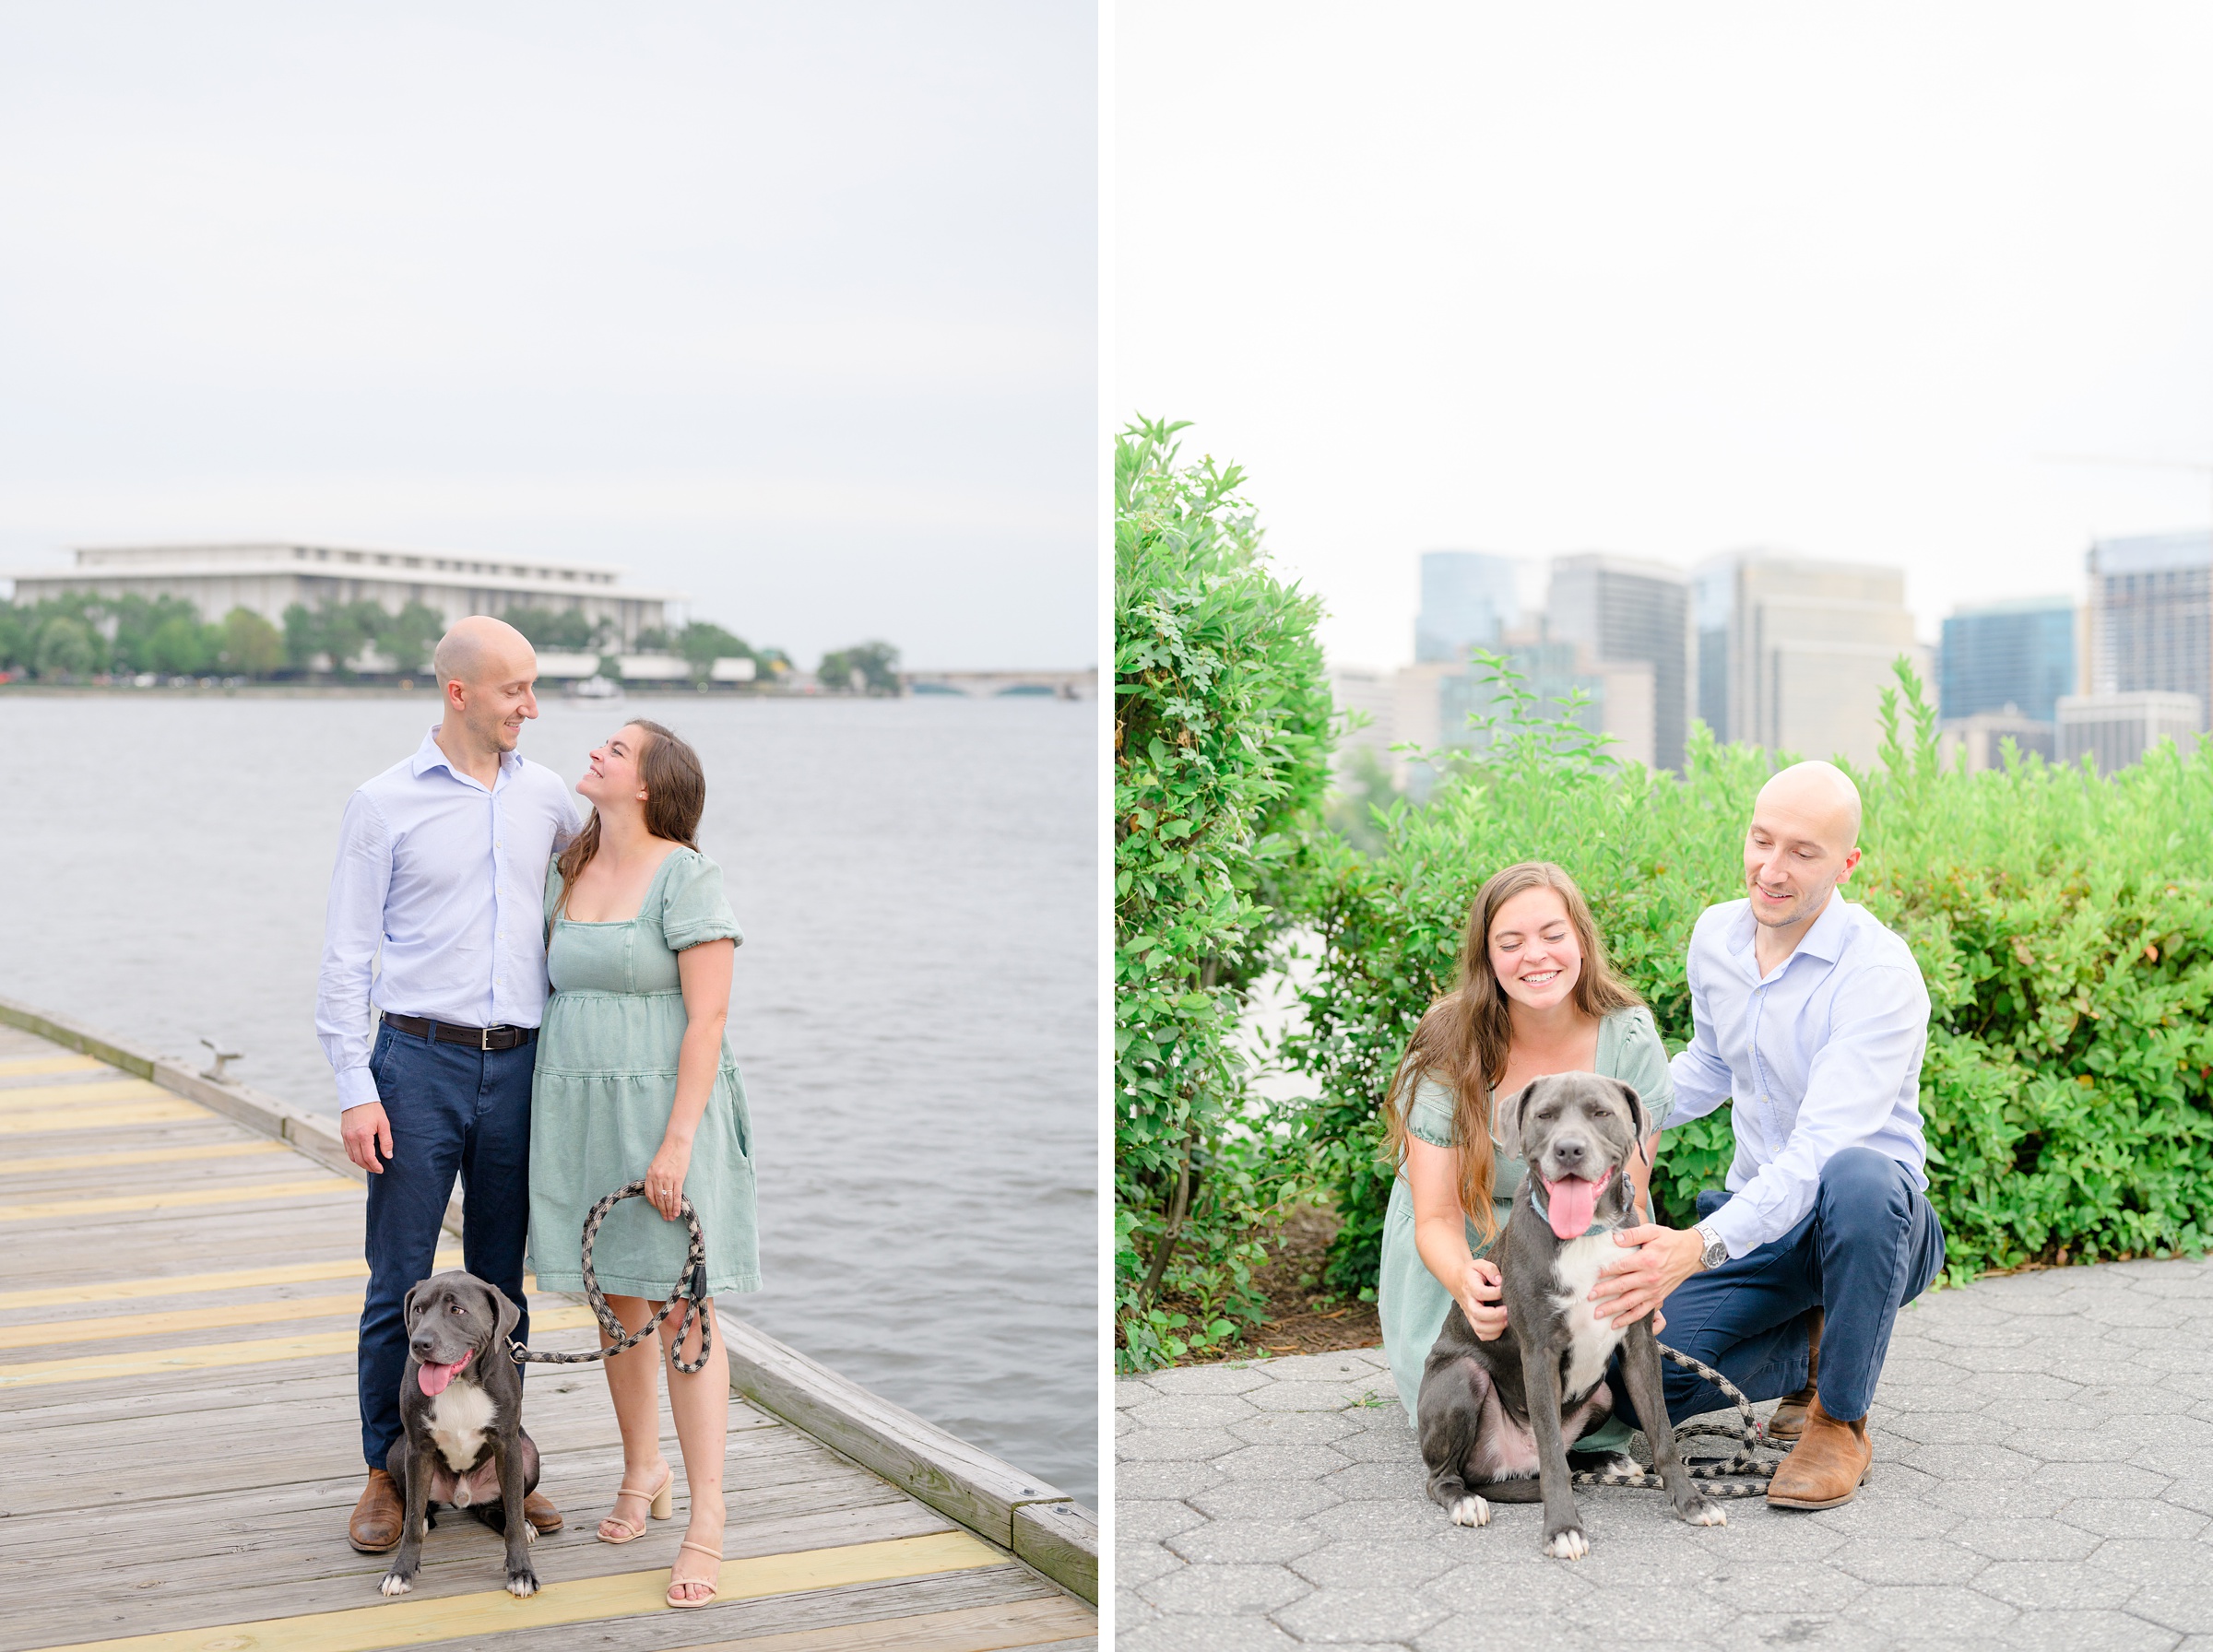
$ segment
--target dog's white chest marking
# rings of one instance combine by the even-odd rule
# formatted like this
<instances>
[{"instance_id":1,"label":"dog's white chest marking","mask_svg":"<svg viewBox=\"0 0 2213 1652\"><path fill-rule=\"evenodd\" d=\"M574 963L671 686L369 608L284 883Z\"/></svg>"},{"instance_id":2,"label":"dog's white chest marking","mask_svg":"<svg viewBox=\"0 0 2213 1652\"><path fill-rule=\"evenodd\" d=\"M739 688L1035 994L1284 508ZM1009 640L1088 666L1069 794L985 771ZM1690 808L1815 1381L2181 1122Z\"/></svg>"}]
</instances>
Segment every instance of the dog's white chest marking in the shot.
<instances>
[{"instance_id":1,"label":"dog's white chest marking","mask_svg":"<svg viewBox=\"0 0 2213 1652\"><path fill-rule=\"evenodd\" d=\"M1623 1254L1608 1232L1565 1242L1559 1248L1554 1269L1563 1322L1570 1332L1568 1363L1563 1384L1563 1398L1571 1400L1592 1389L1603 1377L1607 1362L1623 1335L1600 1316L1588 1297L1604 1263Z\"/></svg>"},{"instance_id":2,"label":"dog's white chest marking","mask_svg":"<svg viewBox=\"0 0 2213 1652\"><path fill-rule=\"evenodd\" d=\"M494 1401L478 1383L454 1381L433 1399L424 1417L430 1434L453 1472L464 1472L476 1462L494 1417Z\"/></svg>"}]
</instances>

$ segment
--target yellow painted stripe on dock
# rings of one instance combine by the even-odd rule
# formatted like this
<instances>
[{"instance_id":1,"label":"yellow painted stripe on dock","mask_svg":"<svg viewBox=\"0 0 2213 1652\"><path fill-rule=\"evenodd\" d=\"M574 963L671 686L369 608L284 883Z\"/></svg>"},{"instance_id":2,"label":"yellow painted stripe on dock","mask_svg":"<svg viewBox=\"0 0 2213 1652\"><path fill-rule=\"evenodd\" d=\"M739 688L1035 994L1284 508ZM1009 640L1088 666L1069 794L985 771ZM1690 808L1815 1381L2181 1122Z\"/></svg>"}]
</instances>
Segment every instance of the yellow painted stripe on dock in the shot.
<instances>
[{"instance_id":1,"label":"yellow painted stripe on dock","mask_svg":"<svg viewBox=\"0 0 2213 1652\"><path fill-rule=\"evenodd\" d=\"M69 1084L30 1086L0 1089L0 1109L16 1110L170 1097L172 1092L139 1078L119 1077L113 1080Z\"/></svg>"},{"instance_id":2,"label":"yellow painted stripe on dock","mask_svg":"<svg viewBox=\"0 0 2213 1652\"><path fill-rule=\"evenodd\" d=\"M0 1350L85 1339L147 1336L358 1313L364 1298L361 1292L344 1294L225 1304L194 1309L60 1321L46 1321L0 1327Z\"/></svg>"},{"instance_id":3,"label":"yellow painted stripe on dock","mask_svg":"<svg viewBox=\"0 0 2213 1652\"><path fill-rule=\"evenodd\" d=\"M0 1311L65 1304L174 1295L328 1280L365 1278L369 1271L365 1261L341 1258L329 1261L290 1264L260 1268L109 1280L0 1292ZM434 1257L434 1268L443 1269L463 1266L461 1253L443 1250Z\"/></svg>"},{"instance_id":4,"label":"yellow painted stripe on dock","mask_svg":"<svg viewBox=\"0 0 2213 1652\"><path fill-rule=\"evenodd\" d=\"M102 1196L31 1203L0 1204L0 1222L37 1220L68 1220L78 1217L213 1205L255 1203L338 1193L363 1194L363 1186L349 1178L325 1176L308 1181L167 1190L149 1194Z\"/></svg>"},{"instance_id":5,"label":"yellow painted stripe on dock","mask_svg":"<svg viewBox=\"0 0 2213 1652\"><path fill-rule=\"evenodd\" d=\"M357 1330L348 1330L177 1348L142 1350L58 1360L0 1364L0 1390L133 1375L152 1375L353 1353L357 1344ZM592 1327L597 1319L587 1305L555 1307L532 1314L532 1333Z\"/></svg>"},{"instance_id":6,"label":"yellow painted stripe on dock","mask_svg":"<svg viewBox=\"0 0 2213 1652\"><path fill-rule=\"evenodd\" d=\"M225 1143L77 1154L16 1160L0 1157L0 1177L75 1169L95 1169L160 1162L258 1155L293 1150L285 1142L272 1140L253 1140Z\"/></svg>"},{"instance_id":7,"label":"yellow painted stripe on dock","mask_svg":"<svg viewBox=\"0 0 2213 1652\"><path fill-rule=\"evenodd\" d=\"M168 1311L67 1320L38 1321L0 1327L0 1349L21 1348L98 1338L101 1339L163 1335L174 1332L276 1323L343 1314L357 1315L362 1305L363 1293L360 1292L286 1299L268 1299ZM535 1290L535 1279L526 1275L525 1295Z\"/></svg>"},{"instance_id":8,"label":"yellow painted stripe on dock","mask_svg":"<svg viewBox=\"0 0 2213 1652\"><path fill-rule=\"evenodd\" d=\"M11 1114L0 1111L0 1135L74 1131L204 1119L210 1116L209 1111L181 1098L170 1097L162 1100Z\"/></svg>"},{"instance_id":9,"label":"yellow painted stripe on dock","mask_svg":"<svg viewBox=\"0 0 2213 1652\"><path fill-rule=\"evenodd\" d=\"M79 1643L50 1652L383 1652L387 1648L670 1611L665 1599L669 1572L662 1568L546 1585L526 1600L494 1590L435 1599L401 1598L373 1605L272 1620ZM964 1530L724 1562L719 1575L716 1603L930 1575L1007 1564L1010 1557Z\"/></svg>"},{"instance_id":10,"label":"yellow painted stripe on dock","mask_svg":"<svg viewBox=\"0 0 2213 1652\"><path fill-rule=\"evenodd\" d=\"M0 1058L0 1078L97 1070L109 1065L92 1056L76 1054Z\"/></svg>"}]
</instances>

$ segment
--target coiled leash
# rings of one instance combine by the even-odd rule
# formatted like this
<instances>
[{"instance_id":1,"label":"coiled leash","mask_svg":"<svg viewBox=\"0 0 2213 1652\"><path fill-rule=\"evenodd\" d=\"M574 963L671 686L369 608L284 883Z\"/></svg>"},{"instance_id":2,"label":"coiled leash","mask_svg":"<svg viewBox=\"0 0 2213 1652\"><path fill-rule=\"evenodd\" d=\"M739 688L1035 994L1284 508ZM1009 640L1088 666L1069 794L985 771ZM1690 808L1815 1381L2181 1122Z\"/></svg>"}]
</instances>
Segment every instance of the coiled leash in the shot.
<instances>
[{"instance_id":1,"label":"coiled leash","mask_svg":"<svg viewBox=\"0 0 2213 1652\"><path fill-rule=\"evenodd\" d=\"M650 1335L681 1302L686 1309L674 1345L679 1350L694 1321L699 1327L699 1351L696 1362L687 1363L672 1350L670 1361L680 1373L695 1374L704 1368L711 1350L711 1316L703 1310L707 1296L703 1231L690 1199L680 1198L679 1214L689 1227L690 1245L684 1271L675 1290L646 1324L634 1332L626 1332L609 1306L596 1278L592 1255L597 1230L609 1211L623 1198L645 1196L645 1184L643 1178L621 1187L600 1199L588 1213L582 1230L581 1273L586 1294L602 1328L617 1341L598 1350L565 1353L530 1351L510 1337L509 1351L515 1363L591 1363L629 1349Z\"/></svg>"},{"instance_id":2,"label":"coiled leash","mask_svg":"<svg viewBox=\"0 0 2213 1652\"><path fill-rule=\"evenodd\" d=\"M1710 1495L1726 1498L1765 1496L1766 1484L1780 1466L1779 1461L1761 1459L1753 1455L1759 1450L1787 1450L1786 1446L1765 1435L1746 1396L1721 1373L1664 1344L1657 1344L1658 1351L1669 1361L1716 1386L1736 1407L1742 1422L1736 1426L1724 1423L1686 1423L1674 1433L1678 1453L1691 1479L1712 1481L1756 1481L1759 1483L1717 1483L1701 1488ZM1630 1476L1584 1470L1571 1473L1572 1485L1664 1490L1664 1481L1648 1470ZM1708 1458L1693 1462L1685 1443L1698 1436L1717 1436L1738 1443L1735 1454L1727 1459Z\"/></svg>"}]
</instances>

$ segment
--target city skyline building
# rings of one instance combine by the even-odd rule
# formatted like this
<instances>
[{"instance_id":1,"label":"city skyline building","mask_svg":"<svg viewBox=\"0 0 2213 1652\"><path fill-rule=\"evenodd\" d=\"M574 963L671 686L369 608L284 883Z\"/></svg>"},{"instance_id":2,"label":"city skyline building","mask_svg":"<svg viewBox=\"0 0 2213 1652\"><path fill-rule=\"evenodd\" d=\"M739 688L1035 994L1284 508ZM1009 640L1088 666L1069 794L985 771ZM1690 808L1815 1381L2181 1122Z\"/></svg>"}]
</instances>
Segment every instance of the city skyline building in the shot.
<instances>
[{"instance_id":1,"label":"city skyline building","mask_svg":"<svg viewBox=\"0 0 2213 1652\"><path fill-rule=\"evenodd\" d=\"M2186 750L2195 745L2206 726L2203 703L2195 695L2182 692L2140 690L2062 697L2056 708L2058 761L2072 764L2090 756L2099 773L2109 773L2141 761L2153 743L2170 738Z\"/></svg>"},{"instance_id":2,"label":"city skyline building","mask_svg":"<svg viewBox=\"0 0 2213 1652\"><path fill-rule=\"evenodd\" d=\"M1508 631L1521 622L1522 615L1518 588L1519 566L1515 559L1482 552L1457 550L1436 550L1420 553L1420 605L1415 622L1415 664L1464 663L1473 648L1496 649Z\"/></svg>"},{"instance_id":3,"label":"city skyline building","mask_svg":"<svg viewBox=\"0 0 2213 1652\"><path fill-rule=\"evenodd\" d=\"M2057 700L2077 691L2078 681L2076 603L2065 596L2052 596L1963 607L1942 621L1938 660L1939 714L1947 722L1986 714L2009 714L2048 726L2054 720Z\"/></svg>"},{"instance_id":4,"label":"city skyline building","mask_svg":"<svg viewBox=\"0 0 2213 1652\"><path fill-rule=\"evenodd\" d=\"M368 549L288 542L252 542L78 548L68 569L14 572L14 602L23 605L76 592L101 596L180 597L193 602L205 620L218 621L233 608L245 608L281 628L286 609L295 604L314 609L367 599L396 614L411 601L438 612L447 624L474 614L500 615L520 608L579 613L596 627L603 622L622 651L634 650L640 631L668 631L686 597L679 593L625 586L621 566L486 555Z\"/></svg>"},{"instance_id":5,"label":"city skyline building","mask_svg":"<svg viewBox=\"0 0 2213 1652\"><path fill-rule=\"evenodd\" d=\"M1917 642L1904 598L1904 572L1899 568L1820 560L1753 549L1710 558L1692 572L1692 594L1698 653L1699 713L1719 738L1811 758L1844 758L1863 765L1876 761L1880 741L1879 708L1882 691L1895 685L1894 664L1903 655L1926 683L1934 674L1928 650Z\"/></svg>"},{"instance_id":6,"label":"city skyline building","mask_svg":"<svg viewBox=\"0 0 2213 1652\"><path fill-rule=\"evenodd\" d=\"M1639 748L1647 765L1679 772L1682 768L1688 720L1692 714L1690 584L1686 573L1665 564L1598 553L1580 553L1553 559L1546 601L1546 622L1550 635L1580 646L1595 672L1607 676L1607 725L1627 724L1630 714L1623 698L1637 691L1618 668L1642 664L1650 678L1651 730L1643 738L1623 738L1624 746Z\"/></svg>"},{"instance_id":7,"label":"city skyline building","mask_svg":"<svg viewBox=\"0 0 2213 1652\"><path fill-rule=\"evenodd\" d=\"M2106 696L2141 692L2185 694L2195 697L2201 731L2213 699L2213 529L2103 538L2092 542L2086 555L2089 590L2083 628L2088 657L2081 686L2088 696Z\"/></svg>"}]
</instances>

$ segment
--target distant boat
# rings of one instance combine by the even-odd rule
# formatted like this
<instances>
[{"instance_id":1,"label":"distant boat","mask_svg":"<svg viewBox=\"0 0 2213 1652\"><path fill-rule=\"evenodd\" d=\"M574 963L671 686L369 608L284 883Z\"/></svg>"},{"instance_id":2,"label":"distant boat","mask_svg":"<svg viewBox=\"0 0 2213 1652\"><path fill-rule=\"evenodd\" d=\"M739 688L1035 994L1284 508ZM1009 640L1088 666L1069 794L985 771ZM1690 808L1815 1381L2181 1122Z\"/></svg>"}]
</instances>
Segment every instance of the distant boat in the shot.
<instances>
[{"instance_id":1,"label":"distant boat","mask_svg":"<svg viewBox=\"0 0 2213 1652\"><path fill-rule=\"evenodd\" d=\"M605 677L593 676L572 680L567 686L565 693L574 698L598 700L618 700L622 698L622 689L618 683Z\"/></svg>"}]
</instances>

